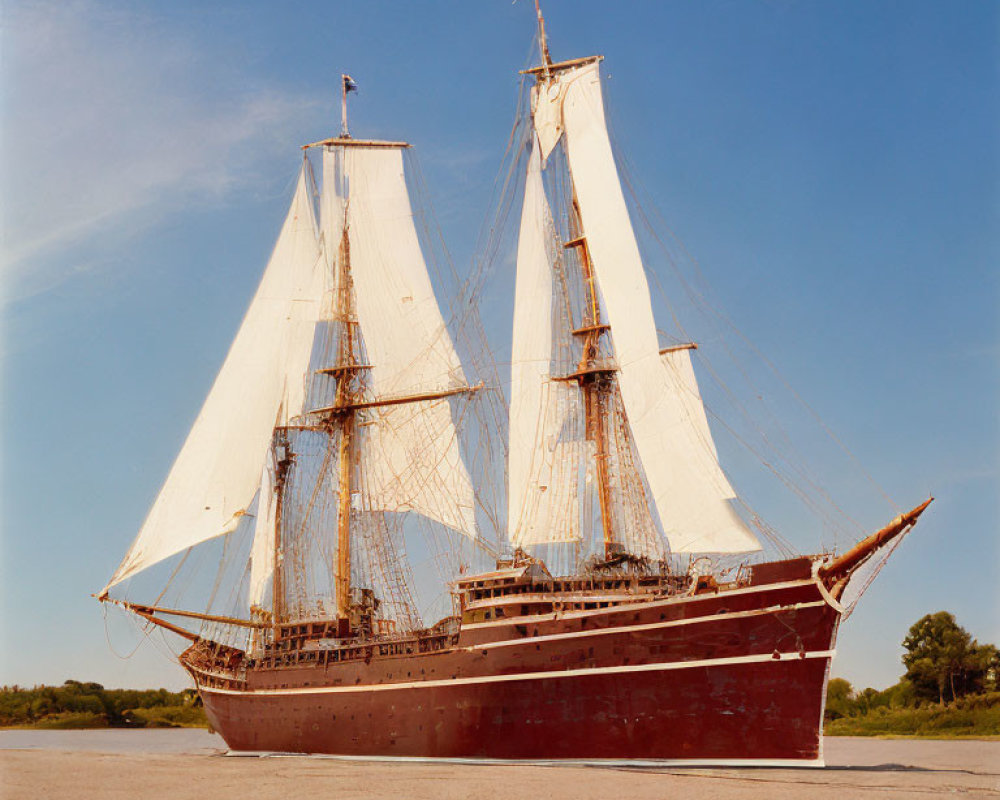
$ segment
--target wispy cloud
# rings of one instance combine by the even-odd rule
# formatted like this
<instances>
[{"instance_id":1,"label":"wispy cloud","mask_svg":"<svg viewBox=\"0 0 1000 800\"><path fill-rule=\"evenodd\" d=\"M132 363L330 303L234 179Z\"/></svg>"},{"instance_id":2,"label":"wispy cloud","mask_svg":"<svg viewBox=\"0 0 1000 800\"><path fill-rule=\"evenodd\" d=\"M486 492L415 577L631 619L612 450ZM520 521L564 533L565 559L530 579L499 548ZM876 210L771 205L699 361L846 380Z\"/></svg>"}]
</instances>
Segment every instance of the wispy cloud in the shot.
<instances>
[{"instance_id":1,"label":"wispy cloud","mask_svg":"<svg viewBox=\"0 0 1000 800\"><path fill-rule=\"evenodd\" d=\"M112 242L189 204L223 201L258 177L256 171L269 159L288 152L289 121L318 106L310 97L272 85L239 91L239 75L225 75L232 83L218 87L226 53L199 47L192 38L169 28L151 12L80 0L65 2L10 2L5 6L3 38L3 263L6 301L24 299L61 283L69 276L92 267L73 260L75 246L100 236Z\"/></svg>"}]
</instances>

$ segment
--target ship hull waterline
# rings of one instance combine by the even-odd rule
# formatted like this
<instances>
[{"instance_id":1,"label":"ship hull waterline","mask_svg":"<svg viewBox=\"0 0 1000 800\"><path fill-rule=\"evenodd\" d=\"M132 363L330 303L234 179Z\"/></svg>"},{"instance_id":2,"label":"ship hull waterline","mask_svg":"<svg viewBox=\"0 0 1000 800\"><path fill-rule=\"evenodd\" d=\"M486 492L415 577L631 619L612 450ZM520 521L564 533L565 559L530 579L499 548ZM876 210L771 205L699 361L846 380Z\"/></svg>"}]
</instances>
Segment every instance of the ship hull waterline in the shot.
<instances>
[{"instance_id":1,"label":"ship hull waterline","mask_svg":"<svg viewBox=\"0 0 1000 800\"><path fill-rule=\"evenodd\" d=\"M718 593L678 597L571 614L552 614L463 627L454 646L437 652L342 663L251 670L241 684L225 684L185 663L198 685L209 720L234 752L308 753L363 758L547 761L618 761L703 765L822 766L822 720L829 669L842 608L816 579L807 579Z\"/></svg>"}]
</instances>

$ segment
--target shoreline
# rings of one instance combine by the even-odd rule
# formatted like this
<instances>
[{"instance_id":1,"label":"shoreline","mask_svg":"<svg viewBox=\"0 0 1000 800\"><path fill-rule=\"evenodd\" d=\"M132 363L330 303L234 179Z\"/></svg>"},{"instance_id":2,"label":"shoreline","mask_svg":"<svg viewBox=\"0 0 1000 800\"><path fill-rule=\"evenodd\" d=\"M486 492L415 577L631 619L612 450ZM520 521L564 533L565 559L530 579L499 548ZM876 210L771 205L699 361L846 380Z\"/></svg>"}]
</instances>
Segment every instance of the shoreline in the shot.
<instances>
[{"instance_id":1,"label":"shoreline","mask_svg":"<svg viewBox=\"0 0 1000 800\"><path fill-rule=\"evenodd\" d=\"M81 727L66 727L39 725L27 725L0 726L0 731L67 732L106 731L128 731L132 732L181 730L192 731L204 731L211 734L216 732L209 726L197 725L157 725L147 726L125 725L112 725ZM860 733L838 734L824 733L823 738L827 740L858 739L864 740L937 741L976 741L989 742L1000 741L1000 734L968 734L938 735L895 733L880 733L866 734Z\"/></svg>"}]
</instances>

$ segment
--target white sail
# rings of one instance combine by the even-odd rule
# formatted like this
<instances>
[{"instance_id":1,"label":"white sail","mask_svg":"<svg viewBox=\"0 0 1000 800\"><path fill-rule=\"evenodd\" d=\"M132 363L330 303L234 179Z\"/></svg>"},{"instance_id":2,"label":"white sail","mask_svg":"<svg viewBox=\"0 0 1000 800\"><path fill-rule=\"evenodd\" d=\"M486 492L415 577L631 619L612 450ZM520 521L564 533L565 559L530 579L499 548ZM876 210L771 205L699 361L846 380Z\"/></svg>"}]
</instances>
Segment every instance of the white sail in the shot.
<instances>
[{"instance_id":1,"label":"white sail","mask_svg":"<svg viewBox=\"0 0 1000 800\"><path fill-rule=\"evenodd\" d=\"M333 315L333 306L336 299L337 259L345 224L343 181L342 149L334 148L324 148L322 155L322 186L319 201L321 242L324 255L330 291L324 302L321 318L330 319Z\"/></svg>"},{"instance_id":2,"label":"white sail","mask_svg":"<svg viewBox=\"0 0 1000 800\"><path fill-rule=\"evenodd\" d=\"M248 605L251 609L262 607L268 584L274 571L276 514L277 504L274 495L273 468L272 458L267 457L261 472L254 536L251 548L250 561L250 576L248 594Z\"/></svg>"},{"instance_id":3,"label":"white sail","mask_svg":"<svg viewBox=\"0 0 1000 800\"><path fill-rule=\"evenodd\" d=\"M598 61L594 61L560 73L555 78L561 89L536 89L535 105L549 103L541 117L550 128L555 117L561 119L568 162L580 208L581 220L600 290L619 368L618 379L624 407L660 521L674 552L744 552L761 547L730 505L733 490L720 471L712 448L698 445L682 404L661 362L648 285L618 177L605 122Z\"/></svg>"},{"instance_id":4,"label":"white sail","mask_svg":"<svg viewBox=\"0 0 1000 800\"><path fill-rule=\"evenodd\" d=\"M370 372L370 388L377 399L445 391L466 386L466 379L435 298L417 236L404 177L402 151L398 147L344 147L344 164L347 186L347 224L356 307ZM413 511L475 538L474 495L471 480L464 464L448 400L442 399L379 407L371 411L372 424L365 425L361 455L363 504L367 510L398 512Z\"/></svg>"},{"instance_id":5,"label":"white sail","mask_svg":"<svg viewBox=\"0 0 1000 800\"><path fill-rule=\"evenodd\" d=\"M671 393L677 397L693 437L701 443L701 448L708 452L717 465L718 455L708 422L706 411L692 363L690 346L681 346L661 353L661 360L665 369ZM719 478L728 484L728 480L723 475Z\"/></svg>"},{"instance_id":6,"label":"white sail","mask_svg":"<svg viewBox=\"0 0 1000 800\"><path fill-rule=\"evenodd\" d=\"M667 398L677 404L670 410L681 422L673 439L674 448L669 455L675 472L682 473L686 468L712 486L722 498L735 499L736 494L720 466L716 450L688 348L664 352L661 357L669 389ZM728 540L739 546L741 533L744 537L750 536L745 527L729 506L714 506L700 519L698 529L676 530L669 532L671 547L676 552L722 552L715 537L718 530L724 531ZM756 539L744 539L742 545L733 551L760 549ZM688 513L693 515L698 511L692 508Z\"/></svg>"},{"instance_id":7,"label":"white sail","mask_svg":"<svg viewBox=\"0 0 1000 800\"><path fill-rule=\"evenodd\" d=\"M579 526L575 524L577 476L559 474L572 469L580 462L579 443L560 441L565 422L573 413L579 414L579 391L576 386L551 380L550 369L552 354L552 287L555 233L542 182L540 144L536 141L529 158L518 244L513 333L509 419L508 492L508 531L511 544L520 546L579 540Z\"/></svg>"},{"instance_id":8,"label":"white sail","mask_svg":"<svg viewBox=\"0 0 1000 800\"><path fill-rule=\"evenodd\" d=\"M316 225L306 174L303 170L288 214L264 276L214 384L137 538L103 592L139 571L182 550L233 530L255 494L279 409L294 411L302 406L314 329L325 284L325 269L318 249Z\"/></svg>"}]
</instances>

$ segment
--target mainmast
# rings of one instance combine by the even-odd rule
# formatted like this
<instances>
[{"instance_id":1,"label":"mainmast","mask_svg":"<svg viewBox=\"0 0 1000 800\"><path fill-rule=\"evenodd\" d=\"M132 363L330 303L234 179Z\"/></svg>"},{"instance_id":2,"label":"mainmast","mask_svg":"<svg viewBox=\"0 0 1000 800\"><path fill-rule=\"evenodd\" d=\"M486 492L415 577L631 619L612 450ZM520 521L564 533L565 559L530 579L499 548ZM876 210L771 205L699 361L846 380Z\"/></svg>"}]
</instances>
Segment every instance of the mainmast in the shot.
<instances>
[{"instance_id":1,"label":"mainmast","mask_svg":"<svg viewBox=\"0 0 1000 800\"><path fill-rule=\"evenodd\" d=\"M536 14L538 23L539 35L539 45L545 77L548 78L548 69L552 63L546 36L544 19L540 7L540 0L535 0Z\"/></svg>"},{"instance_id":2,"label":"mainmast","mask_svg":"<svg viewBox=\"0 0 1000 800\"><path fill-rule=\"evenodd\" d=\"M571 217L574 237L564 243L564 248L575 250L579 259L585 295L581 327L572 331L573 335L582 339L582 353L575 372L567 376L565 380L575 380L583 393L586 439L595 444L595 467L605 558L610 559L619 554L620 546L616 541L611 509L611 491L609 471L608 417L609 413L608 399L614 389L614 368L600 360L601 337L611 329L602 319L595 277L586 237L583 231L578 202L574 192Z\"/></svg>"},{"instance_id":3,"label":"mainmast","mask_svg":"<svg viewBox=\"0 0 1000 800\"><path fill-rule=\"evenodd\" d=\"M584 304L581 327L571 333L582 340L582 353L575 372L561 379L577 382L583 395L586 439L595 444L595 467L597 490L601 519L604 556L609 560L620 554L622 544L616 540L612 512L608 435L609 431L610 397L614 390L614 368L601 360L601 338L611 327L602 320L596 279L574 185L572 192L571 225L571 238L563 244L564 248L575 251L578 255L584 289ZM526 71L534 75L538 83L548 83L552 78L553 73L577 64L578 60L557 64L552 63L539 0L535 1L542 66Z\"/></svg>"}]
</instances>

